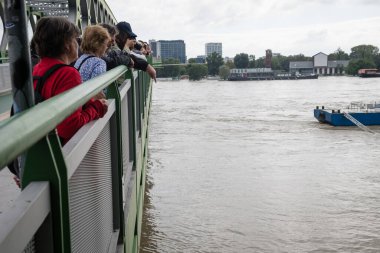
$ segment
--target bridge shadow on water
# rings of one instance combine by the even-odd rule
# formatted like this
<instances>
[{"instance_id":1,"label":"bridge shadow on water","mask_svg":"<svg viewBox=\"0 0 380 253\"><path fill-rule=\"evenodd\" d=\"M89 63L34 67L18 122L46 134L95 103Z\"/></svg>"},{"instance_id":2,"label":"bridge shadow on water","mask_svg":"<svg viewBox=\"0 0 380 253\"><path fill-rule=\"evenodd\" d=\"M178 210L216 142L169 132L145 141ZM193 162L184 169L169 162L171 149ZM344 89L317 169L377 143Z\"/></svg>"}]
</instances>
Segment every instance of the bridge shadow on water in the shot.
<instances>
[{"instance_id":1,"label":"bridge shadow on water","mask_svg":"<svg viewBox=\"0 0 380 253\"><path fill-rule=\"evenodd\" d=\"M153 213L154 207L152 203L151 190L154 185L154 183L150 175L150 169L154 168L153 163L150 158L148 154L148 162L146 174L147 174L146 179L146 183L144 197L144 206L142 228L140 247L140 253L153 253L158 252L157 247L157 243L154 239L159 232L157 231L156 226L155 218Z\"/></svg>"}]
</instances>

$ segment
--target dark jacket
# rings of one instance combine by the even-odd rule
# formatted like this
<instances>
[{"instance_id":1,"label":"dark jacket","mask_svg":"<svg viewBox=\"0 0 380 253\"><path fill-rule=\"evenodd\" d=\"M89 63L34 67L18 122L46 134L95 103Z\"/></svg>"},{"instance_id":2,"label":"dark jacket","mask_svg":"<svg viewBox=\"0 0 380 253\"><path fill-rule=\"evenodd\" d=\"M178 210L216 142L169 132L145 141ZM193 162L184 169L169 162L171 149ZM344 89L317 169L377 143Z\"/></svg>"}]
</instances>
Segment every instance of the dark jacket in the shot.
<instances>
[{"instance_id":1,"label":"dark jacket","mask_svg":"<svg viewBox=\"0 0 380 253\"><path fill-rule=\"evenodd\" d=\"M137 57L124 50L120 50L118 47L114 46L115 47L111 47L106 53L106 56L102 57L102 59L106 62L107 66L107 71L116 67L120 65L124 65L128 67L132 67L131 60L132 59L134 63L133 68L140 70L146 71L147 68L149 64L146 60Z\"/></svg>"}]
</instances>

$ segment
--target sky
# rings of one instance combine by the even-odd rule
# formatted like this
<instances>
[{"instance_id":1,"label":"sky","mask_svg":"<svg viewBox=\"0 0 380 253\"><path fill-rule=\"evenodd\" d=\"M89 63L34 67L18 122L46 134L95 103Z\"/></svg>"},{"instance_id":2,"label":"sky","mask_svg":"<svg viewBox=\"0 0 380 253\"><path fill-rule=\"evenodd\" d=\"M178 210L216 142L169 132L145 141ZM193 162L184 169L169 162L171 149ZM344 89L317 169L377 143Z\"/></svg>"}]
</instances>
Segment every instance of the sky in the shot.
<instances>
[{"instance_id":1,"label":"sky","mask_svg":"<svg viewBox=\"0 0 380 253\"><path fill-rule=\"evenodd\" d=\"M146 0L142 2L134 2L126 0L106 0L118 21L126 21L130 23L134 32L138 35L138 39L146 41L151 39L162 40L175 40L179 39L185 41L187 58L191 58L205 54L205 43L212 42L221 42L223 49L223 57L232 57L240 53L254 54L256 58L264 56L266 49L271 49L273 53L280 53L285 56L303 53L307 56L312 56L320 52L328 54L333 52L340 48L349 54L352 47L362 44L370 44L380 48L380 0L220 0Z\"/></svg>"}]
</instances>

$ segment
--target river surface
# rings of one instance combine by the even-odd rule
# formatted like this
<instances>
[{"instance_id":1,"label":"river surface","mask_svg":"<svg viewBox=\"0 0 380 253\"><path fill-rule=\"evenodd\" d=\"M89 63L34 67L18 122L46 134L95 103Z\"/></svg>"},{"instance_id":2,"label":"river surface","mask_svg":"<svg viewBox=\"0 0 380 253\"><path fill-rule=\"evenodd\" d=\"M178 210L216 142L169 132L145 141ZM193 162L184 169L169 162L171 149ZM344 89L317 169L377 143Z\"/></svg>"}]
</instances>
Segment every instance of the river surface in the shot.
<instances>
[{"instance_id":1,"label":"river surface","mask_svg":"<svg viewBox=\"0 0 380 253\"><path fill-rule=\"evenodd\" d=\"M225 81L207 81L193 82L185 81L159 82L154 85L150 122L149 159L141 252L380 252L380 137L353 127L334 127L318 123L313 116L313 109L318 105L342 107L353 101L380 101L380 79L363 79L352 77L323 77L316 80L258 81L229 82ZM375 131L380 132L380 127L370 127Z\"/></svg>"}]
</instances>

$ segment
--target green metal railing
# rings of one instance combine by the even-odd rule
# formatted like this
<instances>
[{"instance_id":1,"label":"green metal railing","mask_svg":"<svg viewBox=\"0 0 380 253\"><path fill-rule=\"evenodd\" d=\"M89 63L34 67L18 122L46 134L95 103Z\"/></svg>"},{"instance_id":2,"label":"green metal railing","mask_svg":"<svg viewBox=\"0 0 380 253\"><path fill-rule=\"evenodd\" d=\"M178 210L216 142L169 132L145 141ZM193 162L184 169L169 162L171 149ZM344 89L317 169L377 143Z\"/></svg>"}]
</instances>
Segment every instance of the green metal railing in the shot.
<instances>
[{"instance_id":1,"label":"green metal railing","mask_svg":"<svg viewBox=\"0 0 380 253\"><path fill-rule=\"evenodd\" d=\"M13 117L0 122L0 143L3 143L0 147L0 168L4 167L7 163L22 153L43 137L47 135L61 122L78 108L83 105L89 100L115 80L126 71L126 67L118 67L96 78L90 80L78 86L73 89L58 95L41 103L26 111L21 112Z\"/></svg>"},{"instance_id":2,"label":"green metal railing","mask_svg":"<svg viewBox=\"0 0 380 253\"><path fill-rule=\"evenodd\" d=\"M51 98L0 123L0 168L22 154L26 154L24 171L22 178L22 191L19 198L8 212L0 213L0 252L20 252L27 247L28 242L33 245L31 252L97 252L91 248L93 237L107 242L107 252L115 252L121 249L125 252L138 252L140 240L147 157L148 122L151 98L152 79L144 72L133 72L125 67L120 66L59 95ZM56 126L72 113L106 87L110 104L109 110L103 118L85 125L63 148L55 131ZM98 227L103 221L95 221L94 227L80 226L83 212L90 214L93 210L95 217L112 217L112 230L108 228L110 224ZM37 212L41 214L39 219L32 219L36 224L24 221ZM113 201L101 198L106 192ZM91 196L88 205L82 206ZM37 203L42 203L40 208L35 207ZM90 195L99 190L99 195ZM27 198L29 205L23 204ZM87 233L92 234L86 240ZM88 187L95 189L89 192Z\"/></svg>"}]
</instances>

